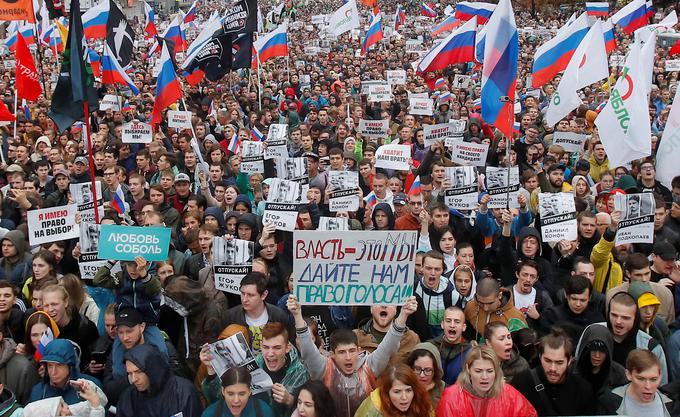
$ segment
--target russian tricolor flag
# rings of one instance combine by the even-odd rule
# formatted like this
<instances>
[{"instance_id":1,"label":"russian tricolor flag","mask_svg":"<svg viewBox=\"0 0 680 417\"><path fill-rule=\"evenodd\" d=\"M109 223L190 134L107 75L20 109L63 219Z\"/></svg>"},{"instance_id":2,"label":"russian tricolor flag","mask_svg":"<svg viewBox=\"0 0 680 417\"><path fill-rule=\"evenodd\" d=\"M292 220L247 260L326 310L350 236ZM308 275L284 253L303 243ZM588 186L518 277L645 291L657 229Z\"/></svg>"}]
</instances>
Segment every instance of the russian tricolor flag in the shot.
<instances>
[{"instance_id":1,"label":"russian tricolor flag","mask_svg":"<svg viewBox=\"0 0 680 417\"><path fill-rule=\"evenodd\" d=\"M478 24L482 25L487 23L492 14L495 9L496 5L494 4L482 2L470 2L464 1L456 4L455 17L463 21L467 21L476 15L478 19Z\"/></svg>"},{"instance_id":2,"label":"russian tricolor flag","mask_svg":"<svg viewBox=\"0 0 680 417\"><path fill-rule=\"evenodd\" d=\"M423 3L425 2L421 3L421 14L428 17L435 18L437 17L437 13L434 9L434 5L431 3Z\"/></svg>"},{"instance_id":3,"label":"russian tricolor flag","mask_svg":"<svg viewBox=\"0 0 680 417\"><path fill-rule=\"evenodd\" d=\"M152 7L148 3L144 2L145 16L145 28L144 30L146 34L145 38L148 39L155 37L158 33L155 24L155 13Z\"/></svg>"},{"instance_id":4,"label":"russian tricolor flag","mask_svg":"<svg viewBox=\"0 0 680 417\"><path fill-rule=\"evenodd\" d=\"M90 64L92 68L94 77L101 77L101 56L95 51L87 46L86 53L86 59Z\"/></svg>"},{"instance_id":5,"label":"russian tricolor flag","mask_svg":"<svg viewBox=\"0 0 680 417\"><path fill-rule=\"evenodd\" d=\"M45 349L50 342L54 340L54 335L49 325L40 337L34 357L38 363L42 359Z\"/></svg>"},{"instance_id":6,"label":"russian tricolor flag","mask_svg":"<svg viewBox=\"0 0 680 417\"><path fill-rule=\"evenodd\" d=\"M648 7L645 0L633 0L621 9L611 17L612 22L620 27L627 34L631 34L636 30L648 24L649 20L648 11Z\"/></svg>"},{"instance_id":7,"label":"russian tricolor flag","mask_svg":"<svg viewBox=\"0 0 680 417\"><path fill-rule=\"evenodd\" d=\"M172 59L171 58L166 43L163 43L160 60L161 64L161 69L158 76L156 86L156 101L155 99L152 115L152 124L160 124L162 111L182 98L182 91L181 86L177 78Z\"/></svg>"},{"instance_id":8,"label":"russian tricolor flag","mask_svg":"<svg viewBox=\"0 0 680 417\"><path fill-rule=\"evenodd\" d=\"M237 134L233 134L233 135L228 146L228 150L233 154L237 153L241 144L241 140Z\"/></svg>"},{"instance_id":9,"label":"russian tricolor flag","mask_svg":"<svg viewBox=\"0 0 680 417\"><path fill-rule=\"evenodd\" d=\"M121 184L118 184L118 187L113 195L111 203L113 207L119 215L123 215L126 211L125 206L125 199L124 194L122 190Z\"/></svg>"},{"instance_id":10,"label":"russian tricolor flag","mask_svg":"<svg viewBox=\"0 0 680 417\"><path fill-rule=\"evenodd\" d=\"M265 139L265 135L261 132L259 130L256 126L251 129L251 138L256 142L263 142Z\"/></svg>"},{"instance_id":11,"label":"russian tricolor flag","mask_svg":"<svg viewBox=\"0 0 680 417\"><path fill-rule=\"evenodd\" d=\"M259 62L261 63L265 62L269 59L279 56L288 56L289 51L288 48L288 38L287 34L288 24L284 23L280 25L273 31L258 39L254 44L255 50L259 57Z\"/></svg>"},{"instance_id":12,"label":"russian tricolor flag","mask_svg":"<svg viewBox=\"0 0 680 417\"><path fill-rule=\"evenodd\" d=\"M398 31L399 27L400 27L405 24L406 17L406 13L401 5L398 5L397 8L395 18L394 32Z\"/></svg>"},{"instance_id":13,"label":"russian tricolor flag","mask_svg":"<svg viewBox=\"0 0 680 417\"><path fill-rule=\"evenodd\" d=\"M648 19L652 19L654 17L655 11L652 0L646 0L646 11Z\"/></svg>"},{"instance_id":14,"label":"russian tricolor flag","mask_svg":"<svg viewBox=\"0 0 680 417\"><path fill-rule=\"evenodd\" d=\"M33 121L32 113L28 104L27 103L26 99L22 99L22 108L25 116L28 121Z\"/></svg>"},{"instance_id":15,"label":"russian tricolor flag","mask_svg":"<svg viewBox=\"0 0 680 417\"><path fill-rule=\"evenodd\" d=\"M194 2L184 16L183 22L186 24L190 23L194 21L196 16L196 1L194 1Z\"/></svg>"},{"instance_id":16,"label":"russian tricolor flag","mask_svg":"<svg viewBox=\"0 0 680 417\"><path fill-rule=\"evenodd\" d=\"M482 118L485 122L493 125L503 133L507 138L511 138L514 121L514 103L516 92L517 65L519 53L518 34L514 18L514 14L510 0L500 0L492 16L487 24L488 30L485 37L484 56L484 63L482 71L481 101L482 109Z\"/></svg>"},{"instance_id":17,"label":"russian tricolor flag","mask_svg":"<svg viewBox=\"0 0 680 417\"><path fill-rule=\"evenodd\" d=\"M613 24L609 18L602 24L602 28L604 37L606 52L608 54L616 49L617 46Z\"/></svg>"},{"instance_id":18,"label":"russian tricolor flag","mask_svg":"<svg viewBox=\"0 0 680 417\"><path fill-rule=\"evenodd\" d=\"M125 113L128 112L132 111L132 108L128 100L126 99L121 110L121 112Z\"/></svg>"},{"instance_id":19,"label":"russian tricolor flag","mask_svg":"<svg viewBox=\"0 0 680 417\"><path fill-rule=\"evenodd\" d=\"M118 84L128 86L135 95L140 94L138 89L128 75L120 65L107 43L104 44L104 53L102 61L102 84L114 85Z\"/></svg>"},{"instance_id":20,"label":"russian tricolor flag","mask_svg":"<svg viewBox=\"0 0 680 417\"><path fill-rule=\"evenodd\" d=\"M372 190L367 197L366 200L366 204L368 207L372 207L376 205L377 203L377 198L374 192Z\"/></svg>"},{"instance_id":21,"label":"russian tricolor flag","mask_svg":"<svg viewBox=\"0 0 680 417\"><path fill-rule=\"evenodd\" d=\"M589 30L587 15L584 13L565 30L562 30L554 37L539 47L536 51L534 57L532 73L532 86L537 89L548 82L561 71L565 69L578 46Z\"/></svg>"},{"instance_id":22,"label":"russian tricolor flag","mask_svg":"<svg viewBox=\"0 0 680 417\"><path fill-rule=\"evenodd\" d=\"M607 18L609 12L609 6L608 2L586 2L586 12L588 16L599 17Z\"/></svg>"},{"instance_id":23,"label":"russian tricolor flag","mask_svg":"<svg viewBox=\"0 0 680 417\"><path fill-rule=\"evenodd\" d=\"M417 176L414 180L408 193L410 195L420 194L422 191L420 178L421 177Z\"/></svg>"},{"instance_id":24,"label":"russian tricolor flag","mask_svg":"<svg viewBox=\"0 0 680 417\"><path fill-rule=\"evenodd\" d=\"M431 72L440 71L453 64L472 61L474 59L475 37L477 24L474 17L449 35L426 54L417 66L417 73L422 74Z\"/></svg>"},{"instance_id":25,"label":"russian tricolor flag","mask_svg":"<svg viewBox=\"0 0 680 417\"><path fill-rule=\"evenodd\" d=\"M366 52L384 38L381 23L381 14L379 13L373 16L362 45L362 54L366 54Z\"/></svg>"},{"instance_id":26,"label":"russian tricolor flag","mask_svg":"<svg viewBox=\"0 0 680 417\"><path fill-rule=\"evenodd\" d=\"M461 22L460 20L453 16L447 16L443 21L438 24L432 29L432 33L431 35L433 38L437 36L442 33L449 32L460 26Z\"/></svg>"},{"instance_id":27,"label":"russian tricolor flag","mask_svg":"<svg viewBox=\"0 0 680 417\"><path fill-rule=\"evenodd\" d=\"M82 19L84 34L87 39L106 39L106 28L109 12L110 0L102 0L101 2L88 10L82 15Z\"/></svg>"}]
</instances>

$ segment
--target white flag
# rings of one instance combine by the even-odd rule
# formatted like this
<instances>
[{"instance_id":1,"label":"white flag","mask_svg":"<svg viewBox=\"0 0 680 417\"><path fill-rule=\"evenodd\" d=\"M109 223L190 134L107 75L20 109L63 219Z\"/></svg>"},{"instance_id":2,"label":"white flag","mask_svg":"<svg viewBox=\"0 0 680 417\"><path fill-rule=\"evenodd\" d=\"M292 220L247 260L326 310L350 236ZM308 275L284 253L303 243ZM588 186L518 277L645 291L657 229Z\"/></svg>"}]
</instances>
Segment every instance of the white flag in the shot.
<instances>
[{"instance_id":1,"label":"white flag","mask_svg":"<svg viewBox=\"0 0 680 417\"><path fill-rule=\"evenodd\" d=\"M609 101L595 121L602 142L605 148L611 166L615 167L623 165L633 160L649 156L651 152L651 129L648 117L648 94L645 87L647 72L652 72L652 64L645 57L649 56L649 49L654 50L656 42L655 32L644 46L638 41L633 44L626 60L623 74L612 89Z\"/></svg>"},{"instance_id":2,"label":"white flag","mask_svg":"<svg viewBox=\"0 0 680 417\"><path fill-rule=\"evenodd\" d=\"M552 127L582 103L577 91L585 87L609 76L607 57L606 53L601 21L598 19L588 32L573 54L563 75L557 90L553 96L547 111L547 122Z\"/></svg>"},{"instance_id":3,"label":"white flag","mask_svg":"<svg viewBox=\"0 0 680 417\"><path fill-rule=\"evenodd\" d=\"M642 41L643 43L647 41L652 32L656 32L658 34L666 32L672 32L674 26L678 24L678 18L677 14L675 10L673 10L660 22L656 24L651 24L638 29L634 33L635 37L635 41Z\"/></svg>"},{"instance_id":4,"label":"white flag","mask_svg":"<svg viewBox=\"0 0 680 417\"><path fill-rule=\"evenodd\" d=\"M360 24L357 6L355 0L350 0L342 6L330 16L328 30L328 32L336 36L339 36L344 33L353 29L359 28Z\"/></svg>"},{"instance_id":5,"label":"white flag","mask_svg":"<svg viewBox=\"0 0 680 417\"><path fill-rule=\"evenodd\" d=\"M676 92L673 103L677 105L672 105L668 117L656 155L656 179L670 189L672 179L676 176L680 175L680 165L678 162L680 159L680 88Z\"/></svg>"}]
</instances>

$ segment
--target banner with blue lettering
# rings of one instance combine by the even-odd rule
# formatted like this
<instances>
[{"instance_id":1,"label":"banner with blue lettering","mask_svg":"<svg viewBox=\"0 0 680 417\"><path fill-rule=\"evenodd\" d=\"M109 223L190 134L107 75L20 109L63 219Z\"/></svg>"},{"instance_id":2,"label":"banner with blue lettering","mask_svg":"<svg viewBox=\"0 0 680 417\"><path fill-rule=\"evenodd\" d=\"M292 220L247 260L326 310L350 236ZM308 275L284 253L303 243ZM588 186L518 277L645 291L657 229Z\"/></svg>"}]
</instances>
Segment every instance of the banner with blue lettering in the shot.
<instances>
[{"instance_id":1,"label":"banner with blue lettering","mask_svg":"<svg viewBox=\"0 0 680 417\"><path fill-rule=\"evenodd\" d=\"M415 272L415 256L417 244L417 235L415 231L368 231L360 233L350 233L339 231L296 231L294 233L294 268L293 272L295 293L300 303L305 305L401 305L412 295Z\"/></svg>"},{"instance_id":2,"label":"banner with blue lettering","mask_svg":"<svg viewBox=\"0 0 680 417\"><path fill-rule=\"evenodd\" d=\"M143 227L110 225L101 225L97 258L102 259L130 261L141 255L146 261L165 261L168 257L171 229L166 227Z\"/></svg>"}]
</instances>

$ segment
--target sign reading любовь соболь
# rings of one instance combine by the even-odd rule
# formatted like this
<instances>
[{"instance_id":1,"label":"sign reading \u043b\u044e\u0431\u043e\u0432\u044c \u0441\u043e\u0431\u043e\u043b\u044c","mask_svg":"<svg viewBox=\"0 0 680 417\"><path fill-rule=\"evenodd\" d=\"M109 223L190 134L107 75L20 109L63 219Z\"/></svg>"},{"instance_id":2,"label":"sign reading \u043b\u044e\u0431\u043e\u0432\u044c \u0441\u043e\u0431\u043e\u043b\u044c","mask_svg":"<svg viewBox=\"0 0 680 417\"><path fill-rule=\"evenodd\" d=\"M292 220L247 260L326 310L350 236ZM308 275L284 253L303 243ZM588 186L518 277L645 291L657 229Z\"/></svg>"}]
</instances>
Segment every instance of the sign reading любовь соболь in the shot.
<instances>
[{"instance_id":1,"label":"sign reading \u043b\u044e\u0431\u043e\u0432\u044c \u0441\u043e\u0431\u043e\u043b\u044c","mask_svg":"<svg viewBox=\"0 0 680 417\"><path fill-rule=\"evenodd\" d=\"M171 229L166 227L144 227L109 225L101 225L97 258L102 259L129 261L134 260L137 256L141 256L148 261L165 261L168 257Z\"/></svg>"},{"instance_id":2,"label":"sign reading \u043b\u044e\u0431\u043e\u0432\u044c \u0441\u043e\u0431\u043e\u043b\u044c","mask_svg":"<svg viewBox=\"0 0 680 417\"><path fill-rule=\"evenodd\" d=\"M295 293L301 304L314 305L401 305L413 292L413 280L417 235L415 231L370 231L359 233L320 231L294 231L294 263Z\"/></svg>"}]
</instances>

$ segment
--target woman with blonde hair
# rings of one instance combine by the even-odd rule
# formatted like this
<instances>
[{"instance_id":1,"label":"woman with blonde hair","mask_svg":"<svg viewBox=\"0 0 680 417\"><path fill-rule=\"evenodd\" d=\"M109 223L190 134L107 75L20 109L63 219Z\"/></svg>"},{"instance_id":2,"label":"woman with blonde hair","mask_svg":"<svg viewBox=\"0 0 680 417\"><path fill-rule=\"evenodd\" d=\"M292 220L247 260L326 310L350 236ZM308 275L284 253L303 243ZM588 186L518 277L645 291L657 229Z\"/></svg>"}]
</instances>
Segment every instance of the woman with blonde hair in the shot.
<instances>
[{"instance_id":1,"label":"woman with blonde hair","mask_svg":"<svg viewBox=\"0 0 680 417\"><path fill-rule=\"evenodd\" d=\"M537 417L537 412L525 397L510 385L505 383L499 359L491 348L483 346L476 346L469 351L461 372L458 377L456 384L446 388L437 408L436 416L441 417Z\"/></svg>"},{"instance_id":2,"label":"woman with blonde hair","mask_svg":"<svg viewBox=\"0 0 680 417\"><path fill-rule=\"evenodd\" d=\"M413 370L405 364L400 363L386 369L381 375L378 381L378 386L361 404L355 413L355 417L434 417L434 413L427 390L419 381Z\"/></svg>"}]
</instances>

